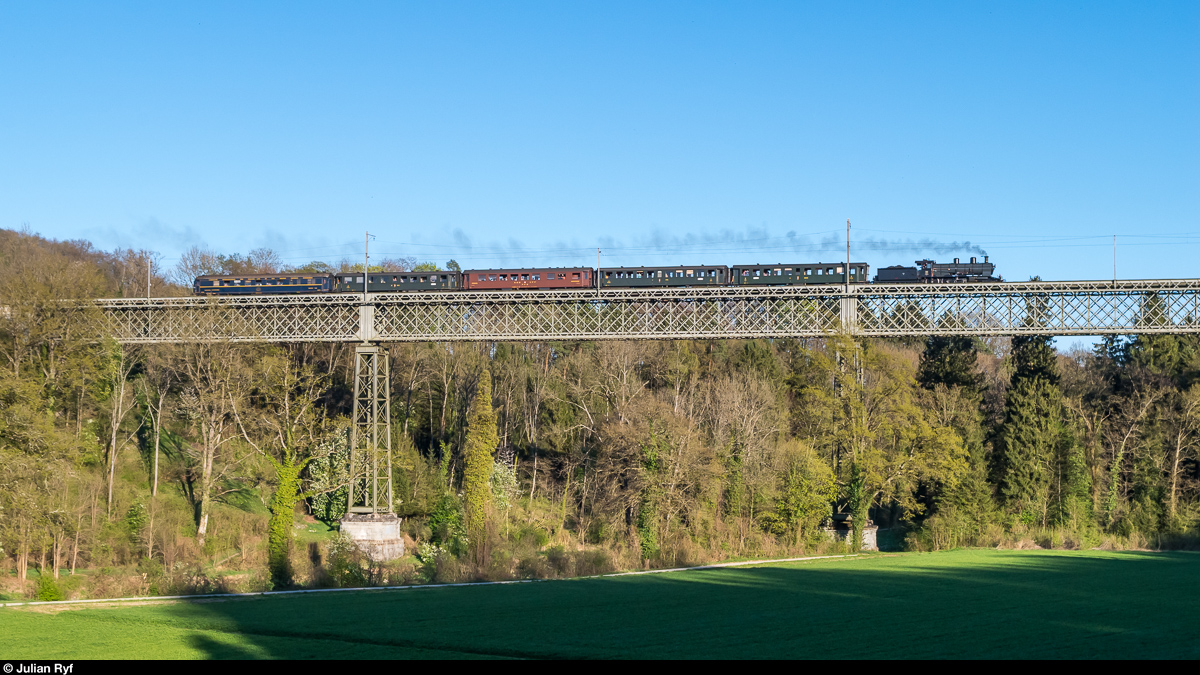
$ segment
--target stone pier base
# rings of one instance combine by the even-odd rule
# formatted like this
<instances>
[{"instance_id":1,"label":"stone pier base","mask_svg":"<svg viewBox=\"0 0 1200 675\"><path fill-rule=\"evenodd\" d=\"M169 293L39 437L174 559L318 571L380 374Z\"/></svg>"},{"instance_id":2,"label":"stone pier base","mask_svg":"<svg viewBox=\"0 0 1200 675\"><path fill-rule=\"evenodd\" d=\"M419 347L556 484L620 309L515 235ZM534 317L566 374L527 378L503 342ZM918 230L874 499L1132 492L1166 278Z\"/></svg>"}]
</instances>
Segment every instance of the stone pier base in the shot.
<instances>
[{"instance_id":1,"label":"stone pier base","mask_svg":"<svg viewBox=\"0 0 1200 675\"><path fill-rule=\"evenodd\" d=\"M853 535L853 528L849 521L840 521L835 520L832 527L827 527L823 529L831 539L849 542ZM861 550L866 551L878 551L877 536L878 527L869 520L868 525L863 528L862 533L863 541Z\"/></svg>"},{"instance_id":2,"label":"stone pier base","mask_svg":"<svg viewBox=\"0 0 1200 675\"><path fill-rule=\"evenodd\" d=\"M348 514L340 520L340 531L349 538L375 562L386 562L403 556L405 551L400 529L400 518L393 514Z\"/></svg>"}]
</instances>

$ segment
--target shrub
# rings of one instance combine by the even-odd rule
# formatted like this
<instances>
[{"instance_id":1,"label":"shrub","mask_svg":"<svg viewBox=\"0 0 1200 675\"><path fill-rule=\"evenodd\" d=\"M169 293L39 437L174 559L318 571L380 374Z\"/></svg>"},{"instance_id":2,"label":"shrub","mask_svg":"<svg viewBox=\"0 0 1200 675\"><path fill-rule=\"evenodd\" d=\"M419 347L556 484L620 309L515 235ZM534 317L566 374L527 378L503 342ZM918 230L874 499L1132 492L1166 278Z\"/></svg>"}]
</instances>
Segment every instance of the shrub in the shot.
<instances>
[{"instance_id":1,"label":"shrub","mask_svg":"<svg viewBox=\"0 0 1200 675\"><path fill-rule=\"evenodd\" d=\"M327 559L326 572L333 583L339 587L355 587L371 585L373 581L373 567L367 557L352 540L344 535L340 534L330 541Z\"/></svg>"},{"instance_id":2,"label":"shrub","mask_svg":"<svg viewBox=\"0 0 1200 675\"><path fill-rule=\"evenodd\" d=\"M37 600L42 601L58 601L64 599L63 593L51 576L43 574L39 578L37 588Z\"/></svg>"}]
</instances>

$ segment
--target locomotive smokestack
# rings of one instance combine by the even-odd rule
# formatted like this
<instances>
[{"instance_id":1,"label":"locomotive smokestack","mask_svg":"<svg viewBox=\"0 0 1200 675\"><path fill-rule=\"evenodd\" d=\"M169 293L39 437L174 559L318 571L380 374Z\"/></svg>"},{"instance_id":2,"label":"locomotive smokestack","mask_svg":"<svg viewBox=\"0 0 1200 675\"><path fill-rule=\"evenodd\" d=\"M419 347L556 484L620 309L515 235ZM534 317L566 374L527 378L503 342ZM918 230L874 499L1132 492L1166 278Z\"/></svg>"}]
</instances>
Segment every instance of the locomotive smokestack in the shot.
<instances>
[{"instance_id":1,"label":"locomotive smokestack","mask_svg":"<svg viewBox=\"0 0 1200 675\"><path fill-rule=\"evenodd\" d=\"M976 264L977 262L977 258L975 257L971 257L971 261L970 259L971 264Z\"/></svg>"},{"instance_id":2,"label":"locomotive smokestack","mask_svg":"<svg viewBox=\"0 0 1200 675\"><path fill-rule=\"evenodd\" d=\"M955 259L954 257L954 264L958 264L960 263L960 259L956 257Z\"/></svg>"},{"instance_id":3,"label":"locomotive smokestack","mask_svg":"<svg viewBox=\"0 0 1200 675\"><path fill-rule=\"evenodd\" d=\"M985 255L984 258L984 263L987 263L989 258L989 256Z\"/></svg>"}]
</instances>

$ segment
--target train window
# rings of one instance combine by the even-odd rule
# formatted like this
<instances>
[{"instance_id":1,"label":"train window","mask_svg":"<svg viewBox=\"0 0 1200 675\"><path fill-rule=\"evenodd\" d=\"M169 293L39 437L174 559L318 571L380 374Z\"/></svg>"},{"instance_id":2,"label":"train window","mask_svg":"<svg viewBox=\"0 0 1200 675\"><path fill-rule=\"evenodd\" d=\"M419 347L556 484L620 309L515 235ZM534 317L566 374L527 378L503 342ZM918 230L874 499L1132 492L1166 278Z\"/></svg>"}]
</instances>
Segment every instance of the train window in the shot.
<instances>
[{"instance_id":1,"label":"train window","mask_svg":"<svg viewBox=\"0 0 1200 675\"><path fill-rule=\"evenodd\" d=\"M686 270L686 276L690 277L694 277L695 276L694 271L695 270Z\"/></svg>"},{"instance_id":2,"label":"train window","mask_svg":"<svg viewBox=\"0 0 1200 675\"><path fill-rule=\"evenodd\" d=\"M508 277L507 278L507 274L500 274L499 276L499 280L502 281L506 281Z\"/></svg>"},{"instance_id":3,"label":"train window","mask_svg":"<svg viewBox=\"0 0 1200 675\"><path fill-rule=\"evenodd\" d=\"M397 276L393 276L392 278L392 282L395 283L398 281L398 277Z\"/></svg>"},{"instance_id":4,"label":"train window","mask_svg":"<svg viewBox=\"0 0 1200 675\"><path fill-rule=\"evenodd\" d=\"M493 281L493 282L497 280L497 275L493 274L489 274L491 275L488 275L488 281Z\"/></svg>"},{"instance_id":5,"label":"train window","mask_svg":"<svg viewBox=\"0 0 1200 675\"><path fill-rule=\"evenodd\" d=\"M833 273L833 268L826 268L825 274L828 275L832 275Z\"/></svg>"},{"instance_id":6,"label":"train window","mask_svg":"<svg viewBox=\"0 0 1200 675\"><path fill-rule=\"evenodd\" d=\"M446 281L448 277L446 276L448 275L441 275L441 277L442 281Z\"/></svg>"},{"instance_id":7,"label":"train window","mask_svg":"<svg viewBox=\"0 0 1200 675\"><path fill-rule=\"evenodd\" d=\"M355 282L358 283L363 283L363 277L355 277Z\"/></svg>"},{"instance_id":8,"label":"train window","mask_svg":"<svg viewBox=\"0 0 1200 675\"><path fill-rule=\"evenodd\" d=\"M521 274L521 281L529 281L529 274Z\"/></svg>"},{"instance_id":9,"label":"train window","mask_svg":"<svg viewBox=\"0 0 1200 675\"><path fill-rule=\"evenodd\" d=\"M812 274L812 272L811 268L805 268L804 271L804 276L808 276Z\"/></svg>"},{"instance_id":10,"label":"train window","mask_svg":"<svg viewBox=\"0 0 1200 675\"><path fill-rule=\"evenodd\" d=\"M572 279L575 280L579 280L580 278L580 274L579 272L576 272L572 273Z\"/></svg>"},{"instance_id":11,"label":"train window","mask_svg":"<svg viewBox=\"0 0 1200 675\"><path fill-rule=\"evenodd\" d=\"M535 273L533 274L532 275L532 280L535 281L539 281L540 279L540 273Z\"/></svg>"},{"instance_id":12,"label":"train window","mask_svg":"<svg viewBox=\"0 0 1200 675\"><path fill-rule=\"evenodd\" d=\"M420 280L421 283L423 283L427 281L427 277L423 276L421 276L419 280Z\"/></svg>"},{"instance_id":13,"label":"train window","mask_svg":"<svg viewBox=\"0 0 1200 675\"><path fill-rule=\"evenodd\" d=\"M784 268L785 273L789 273L793 272L793 268Z\"/></svg>"},{"instance_id":14,"label":"train window","mask_svg":"<svg viewBox=\"0 0 1200 675\"><path fill-rule=\"evenodd\" d=\"M838 274L842 274L843 272L843 268L842 266L838 266L836 269L836 273Z\"/></svg>"}]
</instances>

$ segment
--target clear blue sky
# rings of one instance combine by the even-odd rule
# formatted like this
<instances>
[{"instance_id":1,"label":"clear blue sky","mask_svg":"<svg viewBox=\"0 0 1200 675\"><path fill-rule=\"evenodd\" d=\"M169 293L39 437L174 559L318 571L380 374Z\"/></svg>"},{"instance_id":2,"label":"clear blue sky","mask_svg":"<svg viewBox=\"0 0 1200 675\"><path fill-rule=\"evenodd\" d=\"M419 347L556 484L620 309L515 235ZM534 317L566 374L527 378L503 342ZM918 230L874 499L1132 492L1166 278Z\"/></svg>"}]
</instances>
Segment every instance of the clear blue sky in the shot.
<instances>
[{"instance_id":1,"label":"clear blue sky","mask_svg":"<svg viewBox=\"0 0 1200 675\"><path fill-rule=\"evenodd\" d=\"M378 234L377 252L473 266L595 263L594 246L606 248L605 264L840 260L845 218L853 220L855 241L875 239L877 248L854 254L876 266L989 251L1006 278L1108 278L1112 273L1111 234L1118 234L1122 278L1200 275L1200 2L616 3L616 2L377 3L2 3L0 14L0 228L28 228L52 238L87 237L103 248L130 246L157 250L168 263L193 243L232 253L270 245L291 262L359 255L364 229Z\"/></svg>"}]
</instances>

